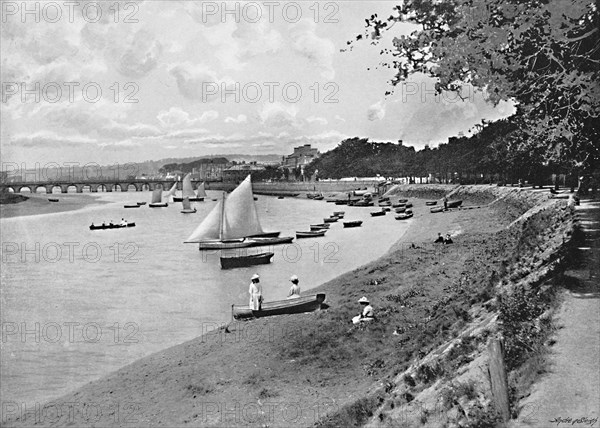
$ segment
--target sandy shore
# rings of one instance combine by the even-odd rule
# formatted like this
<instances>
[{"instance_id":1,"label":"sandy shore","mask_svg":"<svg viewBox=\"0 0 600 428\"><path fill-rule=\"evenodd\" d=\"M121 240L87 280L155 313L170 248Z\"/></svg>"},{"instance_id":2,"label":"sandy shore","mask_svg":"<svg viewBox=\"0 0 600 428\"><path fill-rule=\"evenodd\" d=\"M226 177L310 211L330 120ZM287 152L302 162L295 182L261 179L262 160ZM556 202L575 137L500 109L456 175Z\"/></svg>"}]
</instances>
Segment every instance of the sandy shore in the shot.
<instances>
[{"instance_id":1,"label":"sandy shore","mask_svg":"<svg viewBox=\"0 0 600 428\"><path fill-rule=\"evenodd\" d=\"M109 202L100 200L101 196L88 194L53 194L49 195L35 194L23 194L29 199L17 203L0 205L0 218L6 218L35 215L47 214L78 210L90 205L99 204L104 204ZM60 200L57 202L50 202L48 198L54 198Z\"/></svg>"},{"instance_id":2,"label":"sandy shore","mask_svg":"<svg viewBox=\"0 0 600 428\"><path fill-rule=\"evenodd\" d=\"M507 240L518 239L505 229L514 218L509 205L493 204L476 209L431 214L423 199L412 199L415 213L408 231L383 258L353 270L309 292L326 292L329 309L307 314L274 317L231 324L228 332L216 325L203 325L204 336L149 356L85 386L57 401L61 407L70 406L71 412L53 420L53 426L203 426L220 427L243 426L306 426L321 422L324 426L361 425L372 415L366 399L370 392L382 389L413 362L457 334L465 324L465 314L471 305L489 298L491 280L511 255ZM354 327L350 321L360 310L357 300L365 294L376 310L377 321L361 327ZM431 243L438 232L453 234L455 245L447 246ZM31 418L6 425L30 426ZM476 204L493 202L494 196L476 200ZM84 411L92 407L98 411L93 419ZM50 425L46 419L41 425Z\"/></svg>"}]
</instances>

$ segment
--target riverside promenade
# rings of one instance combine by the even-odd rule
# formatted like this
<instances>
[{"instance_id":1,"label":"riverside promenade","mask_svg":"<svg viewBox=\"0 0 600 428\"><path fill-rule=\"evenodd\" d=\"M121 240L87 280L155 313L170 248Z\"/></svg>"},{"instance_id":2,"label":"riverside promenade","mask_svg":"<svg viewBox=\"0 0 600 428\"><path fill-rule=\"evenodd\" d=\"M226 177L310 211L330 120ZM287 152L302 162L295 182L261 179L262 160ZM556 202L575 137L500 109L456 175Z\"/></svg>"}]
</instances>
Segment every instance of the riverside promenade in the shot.
<instances>
[{"instance_id":1,"label":"riverside promenade","mask_svg":"<svg viewBox=\"0 0 600 428\"><path fill-rule=\"evenodd\" d=\"M600 252L600 198L594 199L582 199L580 205L576 207L576 219L582 235L576 241L577 265L566 271L564 276L565 288L563 300L556 316L557 332L554 345L550 349L548 373L543 375L540 381L533 386L531 395L520 402L520 411L519 424L514 426L540 427L559 426L600 426Z\"/></svg>"}]
</instances>

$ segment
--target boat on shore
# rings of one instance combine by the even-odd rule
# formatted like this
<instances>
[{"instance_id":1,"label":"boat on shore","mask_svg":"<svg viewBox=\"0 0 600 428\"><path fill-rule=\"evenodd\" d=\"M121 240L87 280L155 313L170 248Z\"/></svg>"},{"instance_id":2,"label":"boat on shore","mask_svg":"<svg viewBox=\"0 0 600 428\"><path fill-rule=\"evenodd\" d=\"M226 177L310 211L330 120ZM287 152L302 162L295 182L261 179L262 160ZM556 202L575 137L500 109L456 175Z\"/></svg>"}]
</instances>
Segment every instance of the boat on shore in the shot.
<instances>
[{"instance_id":1,"label":"boat on shore","mask_svg":"<svg viewBox=\"0 0 600 428\"><path fill-rule=\"evenodd\" d=\"M310 231L296 231L296 239L307 238L320 237L324 236L327 231L327 229L318 229L320 230Z\"/></svg>"},{"instance_id":2,"label":"boat on shore","mask_svg":"<svg viewBox=\"0 0 600 428\"><path fill-rule=\"evenodd\" d=\"M450 208L457 208L461 206L463 201L461 200L454 200L452 201L448 201L447 203L447 207Z\"/></svg>"},{"instance_id":3,"label":"boat on shore","mask_svg":"<svg viewBox=\"0 0 600 428\"><path fill-rule=\"evenodd\" d=\"M359 201L352 203L351 206L361 207L365 207L374 206L374 202L370 200L359 200Z\"/></svg>"},{"instance_id":4,"label":"boat on shore","mask_svg":"<svg viewBox=\"0 0 600 428\"><path fill-rule=\"evenodd\" d=\"M383 210L379 211L371 212L370 214L372 217L383 216L387 213L386 212L385 210Z\"/></svg>"},{"instance_id":5,"label":"boat on shore","mask_svg":"<svg viewBox=\"0 0 600 428\"><path fill-rule=\"evenodd\" d=\"M433 206L437 204L437 201L427 201L425 202L426 206Z\"/></svg>"},{"instance_id":6,"label":"boat on shore","mask_svg":"<svg viewBox=\"0 0 600 428\"><path fill-rule=\"evenodd\" d=\"M164 202L162 202L162 188L155 188L153 192L151 204L147 205L151 208L168 207L168 203Z\"/></svg>"},{"instance_id":7,"label":"boat on shore","mask_svg":"<svg viewBox=\"0 0 600 428\"><path fill-rule=\"evenodd\" d=\"M400 214L396 216L395 217L396 220L406 220L412 218L413 216L412 212L410 213L406 213Z\"/></svg>"},{"instance_id":8,"label":"boat on shore","mask_svg":"<svg viewBox=\"0 0 600 428\"><path fill-rule=\"evenodd\" d=\"M444 211L444 208L440 206L441 207L435 207L430 209L430 212L433 213L439 213Z\"/></svg>"},{"instance_id":9,"label":"boat on shore","mask_svg":"<svg viewBox=\"0 0 600 428\"><path fill-rule=\"evenodd\" d=\"M136 226L135 222L130 222L125 225L118 224L100 225L95 225L93 224L89 226L90 231L91 230L99 230L116 229L134 227Z\"/></svg>"},{"instance_id":10,"label":"boat on shore","mask_svg":"<svg viewBox=\"0 0 600 428\"><path fill-rule=\"evenodd\" d=\"M139 208L142 206L140 205L136 203L137 204L126 204L125 203L124 208Z\"/></svg>"},{"instance_id":11,"label":"boat on shore","mask_svg":"<svg viewBox=\"0 0 600 428\"><path fill-rule=\"evenodd\" d=\"M243 256L220 257L221 269L229 269L245 267L264 264L269 264L274 254L273 252L264 252L259 254Z\"/></svg>"},{"instance_id":12,"label":"boat on shore","mask_svg":"<svg viewBox=\"0 0 600 428\"><path fill-rule=\"evenodd\" d=\"M405 207L397 207L399 208L395 208L395 212L398 213L403 213L405 212L407 208Z\"/></svg>"},{"instance_id":13,"label":"boat on shore","mask_svg":"<svg viewBox=\"0 0 600 428\"><path fill-rule=\"evenodd\" d=\"M343 226L344 228L359 227L361 226L363 222L359 220L357 220L353 221L343 222Z\"/></svg>"},{"instance_id":14,"label":"boat on shore","mask_svg":"<svg viewBox=\"0 0 600 428\"><path fill-rule=\"evenodd\" d=\"M302 296L296 298L267 302L262 303L260 310L253 310L248 306L236 305L232 305L232 314L234 319L247 319L278 315L293 314L308 312L320 309L322 304L325 300L326 296L323 292L317 294Z\"/></svg>"},{"instance_id":15,"label":"boat on shore","mask_svg":"<svg viewBox=\"0 0 600 428\"><path fill-rule=\"evenodd\" d=\"M330 218L325 218L322 220L326 223L331 223L339 221L337 217L328 217Z\"/></svg>"},{"instance_id":16,"label":"boat on shore","mask_svg":"<svg viewBox=\"0 0 600 428\"><path fill-rule=\"evenodd\" d=\"M333 216L337 216L339 218L343 218L344 214L345 216L345 211L334 211L333 214Z\"/></svg>"}]
</instances>

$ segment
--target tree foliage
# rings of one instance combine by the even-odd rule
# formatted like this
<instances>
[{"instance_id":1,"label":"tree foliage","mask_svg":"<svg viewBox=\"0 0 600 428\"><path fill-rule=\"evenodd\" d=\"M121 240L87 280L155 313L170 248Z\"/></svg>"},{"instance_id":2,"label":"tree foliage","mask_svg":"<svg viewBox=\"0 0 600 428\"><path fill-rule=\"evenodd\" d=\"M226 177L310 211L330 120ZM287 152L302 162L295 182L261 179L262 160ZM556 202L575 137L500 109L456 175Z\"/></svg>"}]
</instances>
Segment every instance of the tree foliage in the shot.
<instances>
[{"instance_id":1,"label":"tree foliage","mask_svg":"<svg viewBox=\"0 0 600 428\"><path fill-rule=\"evenodd\" d=\"M436 79L436 90L460 92L462 84L470 84L484 92L488 101L495 104L502 100L513 100L518 110L511 120L518 128L504 144L510 151L525 154L538 163L559 165L570 169L587 170L598 167L600 156L599 134L600 98L600 20L598 16L598 3L588 0L407 0L394 8L391 16L382 19L375 14L366 20L366 35L375 45L396 22L416 24L418 29L408 36L394 38L392 50L383 49L382 54L390 54L391 60L383 63L397 72L390 84L394 86L404 83L413 73L423 73ZM365 39L360 35L357 40Z\"/></svg>"}]
</instances>

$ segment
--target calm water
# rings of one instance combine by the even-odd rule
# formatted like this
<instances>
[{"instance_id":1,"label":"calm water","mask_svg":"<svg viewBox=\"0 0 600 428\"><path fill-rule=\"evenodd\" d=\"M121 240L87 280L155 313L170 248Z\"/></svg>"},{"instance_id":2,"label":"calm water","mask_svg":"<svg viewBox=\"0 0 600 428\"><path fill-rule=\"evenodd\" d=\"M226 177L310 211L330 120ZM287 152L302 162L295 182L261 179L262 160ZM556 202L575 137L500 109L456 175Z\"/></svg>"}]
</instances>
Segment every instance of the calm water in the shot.
<instances>
[{"instance_id":1,"label":"calm water","mask_svg":"<svg viewBox=\"0 0 600 428\"><path fill-rule=\"evenodd\" d=\"M150 209L147 205L137 209L123 209L123 203L150 200L149 191L99 194L109 204L88 206L72 212L4 219L0 221L2 239L1 308L2 331L0 392L2 401L31 403L52 400L84 384L149 354L197 337L211 324L229 321L232 303L247 304L249 277L256 272L260 274L266 300L285 299L290 285L288 279L291 274L298 274L303 292L379 257L406 231L407 223L395 221L392 215L372 218L368 213L377 208L355 208L302 199L259 196L257 204L264 230L282 230L282 236L292 236L296 230L309 230L309 224L321 222L335 210L345 210L345 220L364 219L362 228L344 229L341 223L334 223L324 238L294 240L295 244L274 247L273 264L225 271L220 269L219 253L201 254L196 245L182 243L216 203L210 200L196 204L197 214L180 214L181 204L172 204L167 208ZM123 217L136 223L137 227L120 230L89 231L90 222L118 221ZM78 195L59 195L60 198L78 198ZM249 253L266 249L248 249Z\"/></svg>"}]
</instances>

